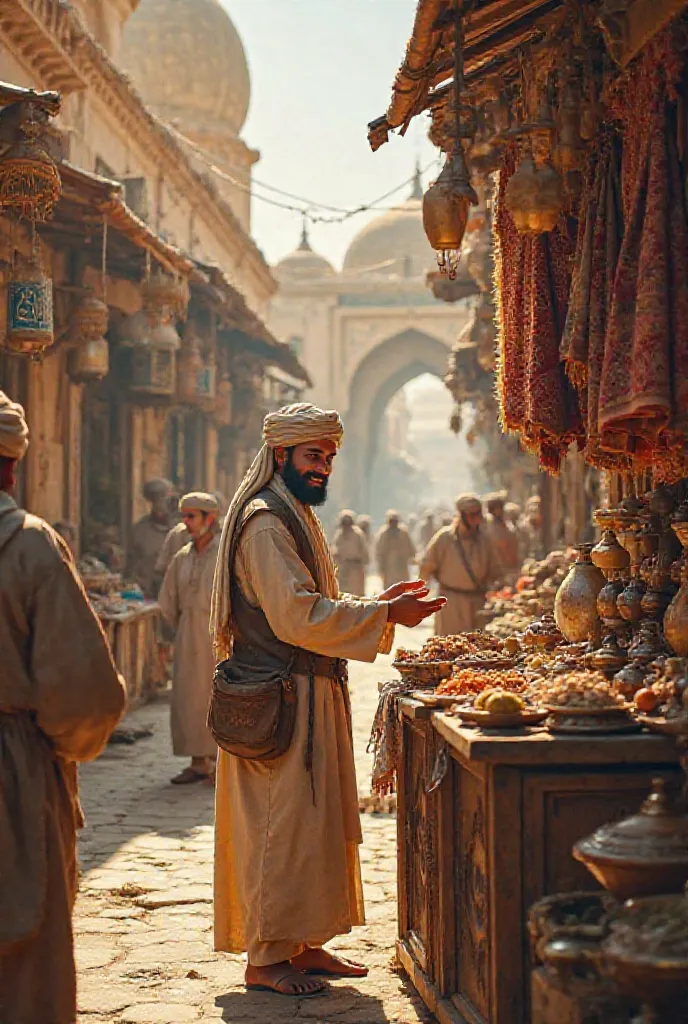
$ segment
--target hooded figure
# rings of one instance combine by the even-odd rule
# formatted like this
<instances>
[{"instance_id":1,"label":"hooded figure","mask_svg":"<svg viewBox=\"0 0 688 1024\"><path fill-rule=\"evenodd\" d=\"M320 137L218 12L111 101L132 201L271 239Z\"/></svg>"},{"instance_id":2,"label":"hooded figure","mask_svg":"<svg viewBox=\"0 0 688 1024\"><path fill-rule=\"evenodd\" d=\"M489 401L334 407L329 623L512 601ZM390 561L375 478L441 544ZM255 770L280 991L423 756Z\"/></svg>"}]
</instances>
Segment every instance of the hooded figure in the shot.
<instances>
[{"instance_id":1,"label":"hooded figure","mask_svg":"<svg viewBox=\"0 0 688 1024\"><path fill-rule=\"evenodd\" d=\"M154 478L144 483L143 496L150 504L150 511L133 525L130 532L127 566L127 573L138 583L146 597L152 599L157 595L156 565L172 523L169 505L169 499L172 492L172 484L168 480L161 478Z\"/></svg>"},{"instance_id":2,"label":"hooded figure","mask_svg":"<svg viewBox=\"0 0 688 1024\"><path fill-rule=\"evenodd\" d=\"M65 542L47 523L19 508L10 493L14 485L14 467L29 445L23 409L0 391L0 972L0 1020L5 1024L71 1024L76 1020L76 985L71 916L76 890L76 829L81 823L75 762L93 759L99 754L123 711L125 688L115 669L103 631L89 603Z\"/></svg>"},{"instance_id":3,"label":"hooded figure","mask_svg":"<svg viewBox=\"0 0 688 1024\"><path fill-rule=\"evenodd\" d=\"M409 563L415 558L416 553L413 543L406 527L401 523L399 513L393 510L388 510L386 517L386 525L379 530L376 536L376 558L379 572L383 580L383 585L385 589L397 581L408 579L410 571Z\"/></svg>"},{"instance_id":4,"label":"hooded figure","mask_svg":"<svg viewBox=\"0 0 688 1024\"><path fill-rule=\"evenodd\" d=\"M347 509L340 512L338 527L332 544L340 589L343 593L358 596L365 595L365 577L369 556L368 544L362 531L355 523L355 514Z\"/></svg>"}]
</instances>

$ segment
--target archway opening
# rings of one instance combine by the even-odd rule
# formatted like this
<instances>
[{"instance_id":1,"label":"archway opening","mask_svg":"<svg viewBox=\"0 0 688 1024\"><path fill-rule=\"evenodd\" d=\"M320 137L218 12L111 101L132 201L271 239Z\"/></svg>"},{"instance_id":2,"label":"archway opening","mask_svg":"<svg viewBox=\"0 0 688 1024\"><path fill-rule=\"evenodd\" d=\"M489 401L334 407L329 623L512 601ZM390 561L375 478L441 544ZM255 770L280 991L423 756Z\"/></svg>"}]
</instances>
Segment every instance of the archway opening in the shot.
<instances>
[{"instance_id":1,"label":"archway opening","mask_svg":"<svg viewBox=\"0 0 688 1024\"><path fill-rule=\"evenodd\" d=\"M344 468L341 501L361 512L367 512L379 522L387 508L393 506L407 514L418 514L424 509L443 505L449 510L456 491L468 485L471 473L468 447L463 436L456 437L448 430L452 399L440 381L446 371L449 350L445 344L425 332L409 329L383 342L361 361L352 379L349 406L345 416L346 438L343 454Z\"/></svg>"}]
</instances>

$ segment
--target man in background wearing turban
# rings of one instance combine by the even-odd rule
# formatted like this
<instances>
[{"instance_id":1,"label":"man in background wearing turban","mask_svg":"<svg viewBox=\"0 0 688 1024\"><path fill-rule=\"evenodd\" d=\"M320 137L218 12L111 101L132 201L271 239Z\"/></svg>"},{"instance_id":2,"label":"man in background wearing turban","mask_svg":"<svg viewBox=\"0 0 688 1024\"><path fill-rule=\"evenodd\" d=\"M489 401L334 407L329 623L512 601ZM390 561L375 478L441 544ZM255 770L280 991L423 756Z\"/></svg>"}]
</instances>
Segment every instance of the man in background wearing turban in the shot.
<instances>
[{"instance_id":1,"label":"man in background wearing turban","mask_svg":"<svg viewBox=\"0 0 688 1024\"><path fill-rule=\"evenodd\" d=\"M369 550L365 535L355 523L355 514L347 509L340 513L338 526L333 541L333 552L337 568L338 581L341 591L346 594L361 596L365 595L365 574L369 559Z\"/></svg>"},{"instance_id":2,"label":"man in background wearing turban","mask_svg":"<svg viewBox=\"0 0 688 1024\"><path fill-rule=\"evenodd\" d=\"M138 583L146 598L152 599L156 598L158 587L155 572L157 561L173 521L169 501L173 485L167 480L160 478L154 478L145 482L143 489L143 496L150 504L150 511L133 525L130 532L127 566L127 574Z\"/></svg>"},{"instance_id":3,"label":"man in background wearing turban","mask_svg":"<svg viewBox=\"0 0 688 1024\"><path fill-rule=\"evenodd\" d=\"M18 508L12 497L15 467L28 448L28 432L23 410L0 390L0 1020L5 1024L74 1024L76 1017L76 983L71 916L76 889L76 829L81 822L75 762L93 759L99 754L123 711L125 688L115 669L102 629L89 603L66 544L46 522Z\"/></svg>"},{"instance_id":4,"label":"man in background wearing turban","mask_svg":"<svg viewBox=\"0 0 688 1024\"><path fill-rule=\"evenodd\" d=\"M391 510L386 513L386 524L378 531L375 541L375 551L379 572L383 581L383 587L387 588L400 579L406 579L409 575L409 563L414 559L416 554L414 545L407 529L401 522L398 512Z\"/></svg>"},{"instance_id":5,"label":"man in background wearing turban","mask_svg":"<svg viewBox=\"0 0 688 1024\"><path fill-rule=\"evenodd\" d=\"M215 664L208 626L214 573L219 546L219 535L217 524L219 505L214 495L201 492L193 492L183 496L178 504L187 532L187 543L173 557L165 574L158 600L164 618L175 631L175 646L172 683L171 724L173 751L176 756L192 758L190 764L171 780L175 785L213 779L216 746L207 725L207 713Z\"/></svg>"},{"instance_id":6,"label":"man in background wearing turban","mask_svg":"<svg viewBox=\"0 0 688 1024\"><path fill-rule=\"evenodd\" d=\"M287 996L312 995L326 987L310 974L362 977L368 970L323 950L324 943L364 922L358 847L361 837L344 657L373 662L378 652L391 650L394 623L415 626L443 602L424 600L429 590L421 583L400 583L373 601L341 597L335 567L321 524L311 508L324 502L333 462L344 431L338 414L299 403L265 417L264 444L234 498L225 521L214 586L211 622L217 655L227 676L248 683L283 670L296 684L298 704L294 736L288 751L276 760L263 762L219 752L216 799L215 948L234 953L248 951L247 987L267 988Z\"/></svg>"},{"instance_id":7,"label":"man in background wearing turban","mask_svg":"<svg viewBox=\"0 0 688 1024\"><path fill-rule=\"evenodd\" d=\"M485 525L487 535L492 543L503 572L502 579L504 583L513 584L518 579L521 563L519 537L512 524L506 520L505 512L507 492L503 491L487 495L484 501L489 515Z\"/></svg>"},{"instance_id":8,"label":"man in background wearing turban","mask_svg":"<svg viewBox=\"0 0 688 1024\"><path fill-rule=\"evenodd\" d=\"M477 613L483 608L488 587L501 576L502 570L493 544L482 527L482 503L476 495L467 494L459 497L456 503L457 515L452 524L441 529L433 538L423 555L420 568L421 578L436 578L439 584L439 592L447 598L446 604L435 617L435 632L439 635L453 634L474 630L477 625Z\"/></svg>"}]
</instances>

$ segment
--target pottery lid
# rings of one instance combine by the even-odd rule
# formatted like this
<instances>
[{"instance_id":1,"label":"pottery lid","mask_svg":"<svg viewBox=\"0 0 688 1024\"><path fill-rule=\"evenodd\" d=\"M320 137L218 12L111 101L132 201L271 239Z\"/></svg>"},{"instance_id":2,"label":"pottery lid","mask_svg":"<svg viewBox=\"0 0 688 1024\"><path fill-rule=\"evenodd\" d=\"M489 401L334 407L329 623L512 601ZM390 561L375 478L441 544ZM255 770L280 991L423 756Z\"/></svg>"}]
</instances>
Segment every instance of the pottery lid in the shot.
<instances>
[{"instance_id":1,"label":"pottery lid","mask_svg":"<svg viewBox=\"0 0 688 1024\"><path fill-rule=\"evenodd\" d=\"M618 860L636 863L666 863L685 862L688 866L688 815L677 810L667 792L665 780L656 777L652 783L652 792L642 805L639 813L619 822L601 826L590 836L577 842L573 848L592 861L609 861Z\"/></svg>"}]
</instances>

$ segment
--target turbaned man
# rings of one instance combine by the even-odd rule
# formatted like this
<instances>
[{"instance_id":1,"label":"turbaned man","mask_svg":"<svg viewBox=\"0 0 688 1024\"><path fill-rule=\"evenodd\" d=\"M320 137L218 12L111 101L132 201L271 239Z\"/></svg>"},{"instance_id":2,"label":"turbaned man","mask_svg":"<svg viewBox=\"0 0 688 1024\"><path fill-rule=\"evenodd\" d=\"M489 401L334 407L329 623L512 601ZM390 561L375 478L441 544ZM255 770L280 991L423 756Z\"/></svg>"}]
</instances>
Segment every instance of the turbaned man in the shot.
<instances>
[{"instance_id":1,"label":"turbaned man","mask_svg":"<svg viewBox=\"0 0 688 1024\"><path fill-rule=\"evenodd\" d=\"M100 626L90 606L65 543L47 523L17 507L12 497L15 466L28 447L28 431L22 408L0 391L0 1021L4 1024L73 1024L76 1020L76 985L71 916L76 889L76 829L81 820L75 762L96 758L124 710L125 693Z\"/></svg>"},{"instance_id":2,"label":"turbaned man","mask_svg":"<svg viewBox=\"0 0 688 1024\"><path fill-rule=\"evenodd\" d=\"M361 835L344 658L371 662L392 648L394 623L414 626L443 606L444 599L427 600L428 589L421 581L399 583L372 601L340 597L335 568L322 527L311 506L323 504L343 429L338 413L297 403L265 417L263 446L235 496L225 521L215 577L211 622L218 660L230 658L230 668L252 663L255 673L274 668L274 652L285 649L285 667L294 658L292 676L299 698L294 736L288 751L274 761L249 760L219 751L216 794L215 949L235 953L248 951L247 986L299 997L323 991L326 983L309 975L363 977L368 970L323 950L327 941L365 922L358 851Z\"/></svg>"}]
</instances>

